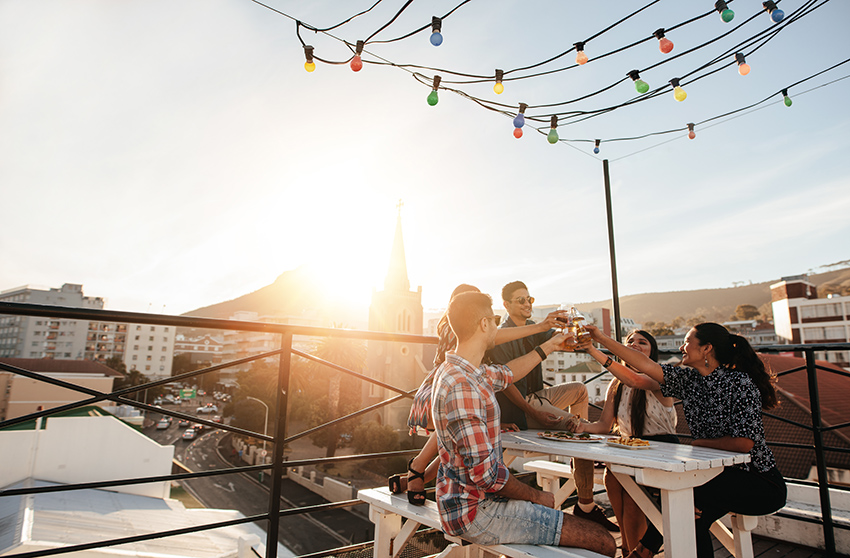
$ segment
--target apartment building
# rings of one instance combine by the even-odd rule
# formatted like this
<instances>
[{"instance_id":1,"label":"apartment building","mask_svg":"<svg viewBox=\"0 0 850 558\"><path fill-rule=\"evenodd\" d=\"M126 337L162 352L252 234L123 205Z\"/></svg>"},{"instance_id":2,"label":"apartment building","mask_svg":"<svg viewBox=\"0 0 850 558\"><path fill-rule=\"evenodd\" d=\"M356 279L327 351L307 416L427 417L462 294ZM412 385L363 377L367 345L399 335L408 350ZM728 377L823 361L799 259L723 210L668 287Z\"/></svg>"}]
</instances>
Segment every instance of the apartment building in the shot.
<instances>
[{"instance_id":1,"label":"apartment building","mask_svg":"<svg viewBox=\"0 0 850 558\"><path fill-rule=\"evenodd\" d=\"M780 282L771 285L771 293L775 332L781 343L802 344L837 343L850 341L850 297L830 295L826 298L818 298L816 286L808 281L808 275L784 277ZM817 358L836 364L844 368L850 368L850 351L821 351L816 353Z\"/></svg>"}]
</instances>

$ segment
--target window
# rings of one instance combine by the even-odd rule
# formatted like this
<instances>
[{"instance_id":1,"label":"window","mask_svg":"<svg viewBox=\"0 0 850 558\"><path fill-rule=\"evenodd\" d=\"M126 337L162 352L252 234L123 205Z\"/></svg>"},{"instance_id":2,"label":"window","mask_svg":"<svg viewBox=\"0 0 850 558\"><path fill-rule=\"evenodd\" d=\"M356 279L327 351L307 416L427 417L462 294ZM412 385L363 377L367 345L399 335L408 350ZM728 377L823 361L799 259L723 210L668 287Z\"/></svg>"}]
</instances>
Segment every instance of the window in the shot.
<instances>
[{"instance_id":1,"label":"window","mask_svg":"<svg viewBox=\"0 0 850 558\"><path fill-rule=\"evenodd\" d=\"M153 350L153 346L148 346L147 349L148 351L152 351Z\"/></svg>"},{"instance_id":2,"label":"window","mask_svg":"<svg viewBox=\"0 0 850 558\"><path fill-rule=\"evenodd\" d=\"M155 331L155 326L150 326L150 330L151 332Z\"/></svg>"},{"instance_id":3,"label":"window","mask_svg":"<svg viewBox=\"0 0 850 558\"><path fill-rule=\"evenodd\" d=\"M152 356L151 355L147 355L146 357L146 361L150 361L152 360Z\"/></svg>"},{"instance_id":4,"label":"window","mask_svg":"<svg viewBox=\"0 0 850 558\"><path fill-rule=\"evenodd\" d=\"M154 340L154 336L150 336L149 339L149 341L153 342Z\"/></svg>"},{"instance_id":5,"label":"window","mask_svg":"<svg viewBox=\"0 0 850 558\"><path fill-rule=\"evenodd\" d=\"M151 368L150 365L146 365L145 367L145 371L150 371Z\"/></svg>"},{"instance_id":6,"label":"window","mask_svg":"<svg viewBox=\"0 0 850 558\"><path fill-rule=\"evenodd\" d=\"M141 329L141 325L137 325L136 327L136 331L140 331Z\"/></svg>"},{"instance_id":7,"label":"window","mask_svg":"<svg viewBox=\"0 0 850 558\"><path fill-rule=\"evenodd\" d=\"M162 352L166 352L167 351L167 347L165 346L162 347Z\"/></svg>"},{"instance_id":8,"label":"window","mask_svg":"<svg viewBox=\"0 0 850 558\"><path fill-rule=\"evenodd\" d=\"M139 345L135 345L133 346L134 350L139 350Z\"/></svg>"},{"instance_id":9,"label":"window","mask_svg":"<svg viewBox=\"0 0 850 558\"><path fill-rule=\"evenodd\" d=\"M164 331L167 332L169 331L169 327L165 326L167 327L164 327Z\"/></svg>"},{"instance_id":10,"label":"window","mask_svg":"<svg viewBox=\"0 0 850 558\"><path fill-rule=\"evenodd\" d=\"M160 359L161 362L163 362L167 359L166 358L165 356L161 356Z\"/></svg>"},{"instance_id":11,"label":"window","mask_svg":"<svg viewBox=\"0 0 850 558\"><path fill-rule=\"evenodd\" d=\"M828 303L826 304L820 304L809 306L803 306L800 308L801 312L801 318L805 319L808 318L837 317L842 316L841 303Z\"/></svg>"},{"instance_id":12,"label":"window","mask_svg":"<svg viewBox=\"0 0 850 558\"><path fill-rule=\"evenodd\" d=\"M132 355L132 360L138 360L138 355L134 355L136 354Z\"/></svg>"}]
</instances>

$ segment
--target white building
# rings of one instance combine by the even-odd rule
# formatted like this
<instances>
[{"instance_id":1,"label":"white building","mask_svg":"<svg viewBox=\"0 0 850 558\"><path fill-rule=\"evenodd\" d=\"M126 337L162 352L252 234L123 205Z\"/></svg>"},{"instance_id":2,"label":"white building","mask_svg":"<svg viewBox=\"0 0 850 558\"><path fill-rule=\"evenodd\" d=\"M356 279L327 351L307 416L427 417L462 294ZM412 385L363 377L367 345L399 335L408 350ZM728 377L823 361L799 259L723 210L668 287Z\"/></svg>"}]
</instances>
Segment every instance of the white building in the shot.
<instances>
[{"instance_id":1,"label":"white building","mask_svg":"<svg viewBox=\"0 0 850 558\"><path fill-rule=\"evenodd\" d=\"M205 363L218 364L222 362L222 357L224 346L223 337L216 337L208 334L194 337L188 337L181 333L177 333L174 344L174 357L182 354L189 355L191 362L196 363Z\"/></svg>"},{"instance_id":2,"label":"white building","mask_svg":"<svg viewBox=\"0 0 850 558\"><path fill-rule=\"evenodd\" d=\"M20 316L0 316L0 357L23 358L41 358L61 360L89 360L102 362L112 357L119 357L129 370L138 370L152 379L169 377L171 373L175 328L166 326L148 326L93 320L81 320ZM42 289L30 286L9 289L0 293L0 301L61 306L65 307L103 310L104 298L83 296L83 285L66 283L60 288Z\"/></svg>"},{"instance_id":3,"label":"white building","mask_svg":"<svg viewBox=\"0 0 850 558\"><path fill-rule=\"evenodd\" d=\"M778 283L771 285L771 292L775 331L781 343L802 344L838 343L850 341L850 297L830 295L826 298L818 298L816 286L809 282L806 275L785 277ZM816 353L817 357L846 368L850 368L850 351L821 351Z\"/></svg>"}]
</instances>

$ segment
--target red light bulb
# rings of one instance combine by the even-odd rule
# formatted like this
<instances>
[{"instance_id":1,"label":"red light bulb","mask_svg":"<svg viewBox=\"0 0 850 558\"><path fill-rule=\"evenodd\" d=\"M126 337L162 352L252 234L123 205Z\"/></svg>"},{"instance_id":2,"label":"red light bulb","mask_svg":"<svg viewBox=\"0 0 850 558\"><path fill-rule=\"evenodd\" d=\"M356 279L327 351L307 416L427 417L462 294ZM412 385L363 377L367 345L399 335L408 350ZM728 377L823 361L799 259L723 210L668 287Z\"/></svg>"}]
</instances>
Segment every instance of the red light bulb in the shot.
<instances>
[{"instance_id":1,"label":"red light bulb","mask_svg":"<svg viewBox=\"0 0 850 558\"><path fill-rule=\"evenodd\" d=\"M356 55L351 59L350 66L353 72L358 72L362 69L363 65L361 57L358 55Z\"/></svg>"}]
</instances>

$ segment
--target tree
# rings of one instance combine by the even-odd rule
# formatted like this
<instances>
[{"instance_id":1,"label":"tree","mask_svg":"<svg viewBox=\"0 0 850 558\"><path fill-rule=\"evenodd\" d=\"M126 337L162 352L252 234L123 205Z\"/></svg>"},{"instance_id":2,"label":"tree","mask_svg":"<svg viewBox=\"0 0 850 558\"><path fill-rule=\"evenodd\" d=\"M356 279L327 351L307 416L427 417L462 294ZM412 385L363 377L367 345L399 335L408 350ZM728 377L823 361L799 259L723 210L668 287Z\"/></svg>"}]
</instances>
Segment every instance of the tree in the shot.
<instances>
[{"instance_id":1,"label":"tree","mask_svg":"<svg viewBox=\"0 0 850 558\"><path fill-rule=\"evenodd\" d=\"M311 361L307 366L312 383L304 388L313 395L309 420L311 428L346 415L359 409L361 402L359 381L351 376L322 364ZM361 372L365 365L366 357L366 348L363 342L336 337L325 337L318 342L315 353L316 357L355 372ZM333 457L342 434L352 435L355 421L346 421L339 424L321 429L310 437L315 445L326 447L326 457Z\"/></svg>"},{"instance_id":2,"label":"tree","mask_svg":"<svg viewBox=\"0 0 850 558\"><path fill-rule=\"evenodd\" d=\"M663 322L647 322L646 327L648 327L647 331L655 337L667 335L674 335L675 333L670 326ZM650 326L649 324L653 324Z\"/></svg>"},{"instance_id":3,"label":"tree","mask_svg":"<svg viewBox=\"0 0 850 558\"><path fill-rule=\"evenodd\" d=\"M742 304L737 306L735 313L735 317L739 320L751 320L755 318L760 315L759 309L753 305L749 304Z\"/></svg>"},{"instance_id":4,"label":"tree","mask_svg":"<svg viewBox=\"0 0 850 558\"><path fill-rule=\"evenodd\" d=\"M691 317L687 319L686 324L689 327L693 327L699 324L707 321L706 317L700 313L699 315Z\"/></svg>"}]
</instances>

